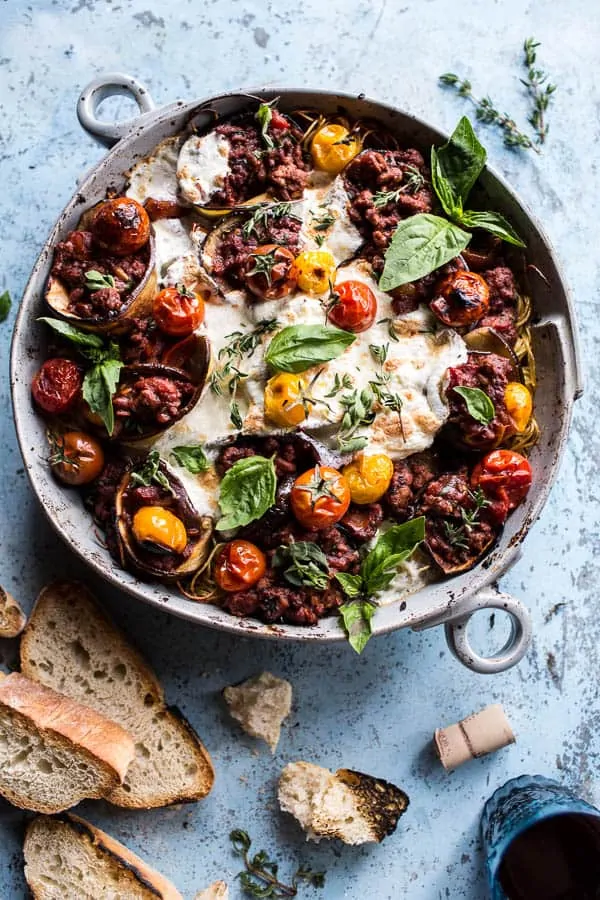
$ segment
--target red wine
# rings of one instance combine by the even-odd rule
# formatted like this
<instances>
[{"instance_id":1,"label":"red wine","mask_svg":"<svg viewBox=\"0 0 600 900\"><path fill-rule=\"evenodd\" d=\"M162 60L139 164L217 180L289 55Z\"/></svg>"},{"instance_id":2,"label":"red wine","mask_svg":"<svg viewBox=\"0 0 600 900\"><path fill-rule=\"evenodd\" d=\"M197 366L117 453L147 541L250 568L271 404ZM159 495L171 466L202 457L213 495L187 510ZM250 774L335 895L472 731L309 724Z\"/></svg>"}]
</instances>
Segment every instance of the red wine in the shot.
<instances>
[{"instance_id":1,"label":"red wine","mask_svg":"<svg viewBox=\"0 0 600 900\"><path fill-rule=\"evenodd\" d=\"M500 883L509 900L600 900L600 819L582 814L567 814L549 818L534 825L515 838L504 855L499 872Z\"/></svg>"}]
</instances>

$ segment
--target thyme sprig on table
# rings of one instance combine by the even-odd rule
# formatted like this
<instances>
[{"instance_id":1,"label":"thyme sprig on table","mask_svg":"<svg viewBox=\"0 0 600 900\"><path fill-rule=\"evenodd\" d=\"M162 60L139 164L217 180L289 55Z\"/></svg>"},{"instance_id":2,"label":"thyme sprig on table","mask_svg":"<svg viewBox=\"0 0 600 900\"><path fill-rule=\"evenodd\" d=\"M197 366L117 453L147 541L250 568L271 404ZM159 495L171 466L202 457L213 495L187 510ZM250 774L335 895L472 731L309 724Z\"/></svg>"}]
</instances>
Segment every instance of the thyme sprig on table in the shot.
<instances>
[{"instance_id":1,"label":"thyme sprig on table","mask_svg":"<svg viewBox=\"0 0 600 900\"><path fill-rule=\"evenodd\" d=\"M250 850L252 842L247 832L236 828L230 834L234 854L242 857L245 867L245 871L239 872L238 877L244 893L250 896L264 898L292 898L297 896L300 880L314 887L324 887L325 881L325 872L314 872L310 867L298 866L290 884L286 884L278 879L278 863L273 860L264 849L250 856Z\"/></svg>"},{"instance_id":2,"label":"thyme sprig on table","mask_svg":"<svg viewBox=\"0 0 600 900\"><path fill-rule=\"evenodd\" d=\"M537 144L544 144L548 132L548 126L545 117L552 96L556 90L556 85L548 82L548 74L536 67L537 50L541 45L532 38L527 38L524 43L523 48L525 58L524 63L527 69L527 78L521 80L533 102L533 110L528 120L537 134Z\"/></svg>"}]
</instances>

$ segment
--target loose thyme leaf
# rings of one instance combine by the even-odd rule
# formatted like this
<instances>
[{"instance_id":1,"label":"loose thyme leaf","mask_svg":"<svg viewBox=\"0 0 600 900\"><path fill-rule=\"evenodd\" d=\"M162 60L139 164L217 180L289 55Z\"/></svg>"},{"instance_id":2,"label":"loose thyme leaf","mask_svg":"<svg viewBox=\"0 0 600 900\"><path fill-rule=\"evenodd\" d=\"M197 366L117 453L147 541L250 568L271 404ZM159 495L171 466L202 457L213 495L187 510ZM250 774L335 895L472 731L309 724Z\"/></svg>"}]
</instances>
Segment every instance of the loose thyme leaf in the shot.
<instances>
[{"instance_id":1,"label":"loose thyme leaf","mask_svg":"<svg viewBox=\"0 0 600 900\"><path fill-rule=\"evenodd\" d=\"M215 526L218 531L230 530L247 524L259 518L275 503L277 480L273 460L256 455L238 461L228 470L221 481L219 503L222 517Z\"/></svg>"},{"instance_id":2,"label":"loose thyme leaf","mask_svg":"<svg viewBox=\"0 0 600 900\"><path fill-rule=\"evenodd\" d=\"M320 325L297 325L284 328L273 338L265 354L265 361L276 371L297 374L319 363L324 363L341 356L344 352L356 339L356 335L341 329Z\"/></svg>"},{"instance_id":3,"label":"loose thyme leaf","mask_svg":"<svg viewBox=\"0 0 600 900\"><path fill-rule=\"evenodd\" d=\"M188 470L191 474L199 474L206 471L210 468L210 463L202 446L198 445L185 445L174 447L171 452L177 463Z\"/></svg>"},{"instance_id":4,"label":"loose thyme leaf","mask_svg":"<svg viewBox=\"0 0 600 900\"><path fill-rule=\"evenodd\" d=\"M8 289L0 295L0 323L5 321L8 317L11 306L11 297Z\"/></svg>"},{"instance_id":5,"label":"loose thyme leaf","mask_svg":"<svg viewBox=\"0 0 600 900\"><path fill-rule=\"evenodd\" d=\"M380 288L384 291L390 291L404 284L412 282L429 274L460 254L470 242L471 235L445 219L429 214L421 213L406 218L398 224L390 245L385 254L385 266L379 282Z\"/></svg>"},{"instance_id":6,"label":"loose thyme leaf","mask_svg":"<svg viewBox=\"0 0 600 900\"><path fill-rule=\"evenodd\" d=\"M496 411L493 403L489 396L482 389L462 386L457 386L452 389L466 402L467 410L471 417L481 424L486 425L490 423L495 417Z\"/></svg>"}]
</instances>

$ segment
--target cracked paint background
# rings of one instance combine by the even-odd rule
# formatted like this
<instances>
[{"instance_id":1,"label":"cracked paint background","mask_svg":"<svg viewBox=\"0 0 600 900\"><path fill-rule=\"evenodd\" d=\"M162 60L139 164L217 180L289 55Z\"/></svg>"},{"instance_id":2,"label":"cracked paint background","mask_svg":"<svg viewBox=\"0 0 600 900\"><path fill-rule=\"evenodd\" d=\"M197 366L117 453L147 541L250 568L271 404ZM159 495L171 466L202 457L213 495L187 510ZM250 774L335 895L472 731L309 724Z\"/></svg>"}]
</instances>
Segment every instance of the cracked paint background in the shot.
<instances>
[{"instance_id":1,"label":"cracked paint background","mask_svg":"<svg viewBox=\"0 0 600 900\"><path fill-rule=\"evenodd\" d=\"M482 900L485 896L477 821L485 798L505 779L524 772L540 772L562 780L599 805L598 607L599 551L598 503L600 283L596 241L600 91L591 74L597 70L600 22L588 0L568 3L471 0L398 3L362 0L307 1L299 10L283 2L153 0L40 0L34 4L8 0L0 2L0 291L10 289L14 305L8 322L0 326L1 583L28 607L46 579L71 573L90 581L133 635L162 678L169 699L179 705L205 740L218 769L214 792L200 805L135 814L100 804L85 804L82 812L161 869L187 898L219 876L230 880L234 900L240 895L233 878L239 868L226 839L231 827L247 827L257 844L275 851L287 875L297 860L328 870L325 892L304 890L304 897L357 898L368 892L382 898ZM435 84L441 71L458 71L524 123L528 109L518 79L522 40L531 34L543 43L540 60L559 87L551 112L548 145L542 157L508 152L492 129L479 129L491 159L540 218L556 248L576 300L586 370L586 394L577 406L567 454L547 507L524 544L524 555L501 584L531 606L536 635L529 656L513 671L488 678L467 672L448 654L441 629L420 635L405 631L375 640L360 660L346 647L276 646L205 632L146 608L94 581L66 551L45 522L25 479L11 421L8 385L8 345L21 290L51 225L83 174L104 153L78 126L74 110L79 89L100 71L125 70L145 81L158 104L241 86L272 84L337 88L393 102L449 131L468 105ZM335 845L307 845L296 826L276 810L275 785L283 764L296 758L363 769L401 784L412 800L396 834L381 846L352 849ZM276 757L238 732L221 708L220 689L266 667L293 680L296 701ZM492 702L503 702L517 733L517 745L446 776L431 754L429 741L432 731ZM0 897L15 900L25 897L20 850L24 815L0 802ZM477 630L482 649L502 644L503 623L500 615L480 619ZM131 114L126 101L110 101L106 114ZM15 648L6 642L0 648L3 663L14 661Z\"/></svg>"}]
</instances>

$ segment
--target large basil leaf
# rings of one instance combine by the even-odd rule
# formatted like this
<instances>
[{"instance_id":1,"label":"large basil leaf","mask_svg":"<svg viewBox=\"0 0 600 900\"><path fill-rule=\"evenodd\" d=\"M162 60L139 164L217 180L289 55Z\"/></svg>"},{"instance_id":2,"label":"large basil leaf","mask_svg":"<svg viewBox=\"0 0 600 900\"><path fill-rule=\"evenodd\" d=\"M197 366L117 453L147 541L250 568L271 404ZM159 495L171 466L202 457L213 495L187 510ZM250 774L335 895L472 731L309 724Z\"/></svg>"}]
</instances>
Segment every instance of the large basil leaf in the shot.
<instances>
[{"instance_id":1,"label":"large basil leaf","mask_svg":"<svg viewBox=\"0 0 600 900\"><path fill-rule=\"evenodd\" d=\"M363 651L372 634L371 626L371 622L376 608L374 604L365 600L354 600L349 603L346 603L341 606L339 611L348 637L348 640L353 649L359 654Z\"/></svg>"},{"instance_id":2,"label":"large basil leaf","mask_svg":"<svg viewBox=\"0 0 600 900\"><path fill-rule=\"evenodd\" d=\"M222 516L215 526L218 531L230 530L247 524L259 518L275 503L277 480L273 460L256 455L238 461L228 470L221 482L219 505Z\"/></svg>"},{"instance_id":3,"label":"large basil leaf","mask_svg":"<svg viewBox=\"0 0 600 900\"><path fill-rule=\"evenodd\" d=\"M283 328L271 341L265 355L265 360L274 370L292 373L300 373L313 366L339 357L357 339L354 334L337 328L320 325L296 325Z\"/></svg>"},{"instance_id":4,"label":"large basil leaf","mask_svg":"<svg viewBox=\"0 0 600 900\"><path fill-rule=\"evenodd\" d=\"M286 545L279 545L273 557L273 567L286 567L283 572L284 577L291 585L311 587L317 590L325 590L329 582L329 565L325 555L318 545L313 542L301 541Z\"/></svg>"},{"instance_id":5,"label":"large basil leaf","mask_svg":"<svg viewBox=\"0 0 600 900\"><path fill-rule=\"evenodd\" d=\"M457 386L453 388L455 393L462 397L472 418L482 425L487 425L494 419L496 410L493 403L489 396L482 389L463 386Z\"/></svg>"},{"instance_id":6,"label":"large basil leaf","mask_svg":"<svg viewBox=\"0 0 600 900\"><path fill-rule=\"evenodd\" d=\"M101 418L110 436L114 430L114 411L112 399L118 384L123 363L117 359L107 359L102 362L97 363L88 370L83 378L82 395L92 412Z\"/></svg>"},{"instance_id":7,"label":"large basil leaf","mask_svg":"<svg viewBox=\"0 0 600 900\"><path fill-rule=\"evenodd\" d=\"M433 186L447 214L452 215L461 211L473 186L485 165L487 154L477 137L468 118L463 115L448 142L436 150L432 148L431 160ZM446 207L447 198L451 198L451 203Z\"/></svg>"},{"instance_id":8,"label":"large basil leaf","mask_svg":"<svg viewBox=\"0 0 600 900\"><path fill-rule=\"evenodd\" d=\"M49 317L42 317L37 320L43 322L58 334L72 343L82 348L87 348L102 349L104 346L104 340L98 335L86 332L79 329L62 320L56 319Z\"/></svg>"},{"instance_id":9,"label":"large basil leaf","mask_svg":"<svg viewBox=\"0 0 600 900\"><path fill-rule=\"evenodd\" d=\"M466 227L471 228L481 228L495 235L505 241L519 247L526 247L525 243L520 237L509 222L500 214L495 212L475 211L468 210L463 212L460 218L460 223Z\"/></svg>"},{"instance_id":10,"label":"large basil leaf","mask_svg":"<svg viewBox=\"0 0 600 900\"><path fill-rule=\"evenodd\" d=\"M365 596L370 597L374 594L388 587L395 575L399 566L410 557L417 547L425 539L425 517L418 517L400 525L393 526L380 536L376 544L363 561L361 568Z\"/></svg>"},{"instance_id":11,"label":"large basil leaf","mask_svg":"<svg viewBox=\"0 0 600 900\"><path fill-rule=\"evenodd\" d=\"M191 474L199 474L206 471L210 468L210 463L201 445L181 445L173 448L171 452L177 463L188 470Z\"/></svg>"},{"instance_id":12,"label":"large basil leaf","mask_svg":"<svg viewBox=\"0 0 600 900\"><path fill-rule=\"evenodd\" d=\"M445 219L429 214L422 213L407 218L399 223L385 256L385 265L379 284L382 291L389 291L399 286L416 280L439 268L461 253L469 243L471 235Z\"/></svg>"}]
</instances>

